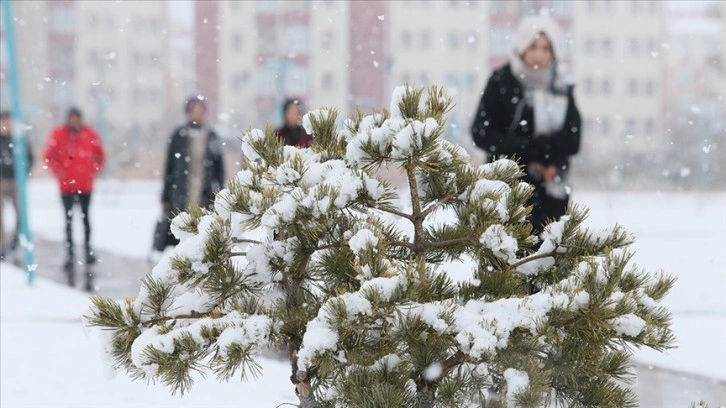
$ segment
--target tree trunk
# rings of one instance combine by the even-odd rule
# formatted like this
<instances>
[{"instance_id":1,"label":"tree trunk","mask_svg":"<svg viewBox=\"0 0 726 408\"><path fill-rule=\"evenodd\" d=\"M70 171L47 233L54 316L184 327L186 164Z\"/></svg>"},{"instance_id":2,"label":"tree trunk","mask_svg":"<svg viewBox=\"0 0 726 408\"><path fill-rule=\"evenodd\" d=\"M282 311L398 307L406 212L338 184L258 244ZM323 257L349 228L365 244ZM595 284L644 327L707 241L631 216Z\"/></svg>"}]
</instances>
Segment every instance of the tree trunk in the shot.
<instances>
[{"instance_id":1,"label":"tree trunk","mask_svg":"<svg viewBox=\"0 0 726 408\"><path fill-rule=\"evenodd\" d=\"M300 408L316 408L318 405L313 396L310 384L306 381L300 381L296 386L296 392L298 397L300 401Z\"/></svg>"},{"instance_id":2,"label":"tree trunk","mask_svg":"<svg viewBox=\"0 0 726 408\"><path fill-rule=\"evenodd\" d=\"M417 408L433 408L435 399L433 389L429 387L424 387L423 389L419 389L416 394L417 400Z\"/></svg>"}]
</instances>

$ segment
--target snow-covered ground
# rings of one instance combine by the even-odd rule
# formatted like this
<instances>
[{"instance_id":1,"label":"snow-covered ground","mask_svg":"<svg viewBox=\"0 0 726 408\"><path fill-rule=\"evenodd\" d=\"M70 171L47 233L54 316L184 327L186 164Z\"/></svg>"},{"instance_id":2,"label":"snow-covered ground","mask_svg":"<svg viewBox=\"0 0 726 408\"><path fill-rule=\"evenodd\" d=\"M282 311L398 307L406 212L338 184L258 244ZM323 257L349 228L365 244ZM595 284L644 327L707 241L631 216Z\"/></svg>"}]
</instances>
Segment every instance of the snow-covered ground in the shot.
<instances>
[{"instance_id":1,"label":"snow-covered ground","mask_svg":"<svg viewBox=\"0 0 726 408\"><path fill-rule=\"evenodd\" d=\"M89 305L85 296L42 280L33 288L23 287L21 273L2 264L2 337L0 342L2 358L2 406L67 406L58 401L72 401L74 407L195 406L206 405L206 398L214 393L216 401L229 401L230 406L275 406L283 402L296 402L291 388L279 386L279 379L289 376L286 366L274 360L264 360L264 378L245 386L237 383L217 385L215 381L203 381L185 398L172 397L161 387L148 388L142 383L132 382L121 376L112 381L99 380L102 365L97 342L84 336L79 317ZM576 191L575 200L591 208L590 226L608 226L617 222L629 228L637 237L635 261L650 272L662 269L677 276L679 280L666 302L673 312L679 348L662 354L649 351L636 351L637 360L656 366L726 379L726 352L720 344L726 336L726 237L726 193L672 194L644 193L612 193ZM159 214L159 182L101 181L92 202L93 241L96 247L127 257L142 258L148 255L154 223ZM34 180L29 189L31 225L36 236L61 241L63 232L62 209L56 188L52 181ZM75 227L77 242L81 239L80 220ZM44 259L38 259L39 268L44 268Z\"/></svg>"},{"instance_id":2,"label":"snow-covered ground","mask_svg":"<svg viewBox=\"0 0 726 408\"><path fill-rule=\"evenodd\" d=\"M123 408L144 407L173 408L209 406L211 400L215 407L274 407L284 402L297 402L292 386L279 387L289 376L289 368L282 362L265 358L258 360L265 367L261 378L243 384L236 378L222 385L213 379L197 381L192 392L182 397L170 395L168 391L160 386L148 386L142 382L133 382L123 375L109 376L101 354L100 343L95 332L85 333L80 316L88 311L88 296L40 278L32 288L25 285L22 271L4 262L0 276L0 306L2 330L0 330L0 389L0 406L4 408L56 407L73 408Z\"/></svg>"}]
</instances>

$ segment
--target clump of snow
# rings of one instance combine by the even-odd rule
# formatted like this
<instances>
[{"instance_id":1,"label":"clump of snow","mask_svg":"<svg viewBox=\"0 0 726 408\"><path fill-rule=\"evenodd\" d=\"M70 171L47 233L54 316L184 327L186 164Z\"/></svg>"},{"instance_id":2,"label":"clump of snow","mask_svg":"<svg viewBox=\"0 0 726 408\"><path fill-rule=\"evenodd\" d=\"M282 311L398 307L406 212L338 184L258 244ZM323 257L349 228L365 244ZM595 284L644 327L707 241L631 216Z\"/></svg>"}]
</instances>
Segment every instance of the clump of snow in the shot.
<instances>
[{"instance_id":1,"label":"clump of snow","mask_svg":"<svg viewBox=\"0 0 726 408\"><path fill-rule=\"evenodd\" d=\"M335 351L337 347L338 333L334 330L325 322L317 318L308 322L303 340L303 345L298 353L298 365L301 370L305 370L311 365L312 359L326 351Z\"/></svg>"},{"instance_id":2,"label":"clump of snow","mask_svg":"<svg viewBox=\"0 0 726 408\"><path fill-rule=\"evenodd\" d=\"M255 161L261 158L257 152L253 147L252 144L257 141L264 139L265 135L264 131L257 129L252 129L244 133L241 142L241 148L245 156L251 161Z\"/></svg>"},{"instance_id":3,"label":"clump of snow","mask_svg":"<svg viewBox=\"0 0 726 408\"><path fill-rule=\"evenodd\" d=\"M518 244L515 238L509 235L501 224L495 224L488 227L486 231L480 236L480 241L484 247L490 249L497 258L503 259L512 264L517 260L516 253L518 250Z\"/></svg>"},{"instance_id":4,"label":"clump of snow","mask_svg":"<svg viewBox=\"0 0 726 408\"><path fill-rule=\"evenodd\" d=\"M436 362L431 364L423 370L422 375L425 380L432 382L438 380L443 372L443 366L440 362Z\"/></svg>"},{"instance_id":5,"label":"clump of snow","mask_svg":"<svg viewBox=\"0 0 726 408\"><path fill-rule=\"evenodd\" d=\"M348 242L351 250L354 254L359 255L364 250L369 247L375 247L378 243L378 237L370 230L365 228L360 230L350 238Z\"/></svg>"},{"instance_id":6,"label":"clump of snow","mask_svg":"<svg viewBox=\"0 0 726 408\"><path fill-rule=\"evenodd\" d=\"M318 122L326 120L330 117L331 112L327 109L317 109L319 110L314 110L304 115L302 119L302 123L303 127L308 134L313 135L313 128L311 118L312 115Z\"/></svg>"},{"instance_id":7,"label":"clump of snow","mask_svg":"<svg viewBox=\"0 0 726 408\"><path fill-rule=\"evenodd\" d=\"M629 314L623 315L609 320L617 334L621 336L636 337L645 329L646 325L645 321L637 315L631 313Z\"/></svg>"},{"instance_id":8,"label":"clump of snow","mask_svg":"<svg viewBox=\"0 0 726 408\"><path fill-rule=\"evenodd\" d=\"M217 339L217 343L220 353L223 357L227 355L227 350L233 345L238 345L244 348L254 345L264 344L267 341L272 321L268 316L258 315L254 315L243 320L241 327L229 327L224 330Z\"/></svg>"},{"instance_id":9,"label":"clump of snow","mask_svg":"<svg viewBox=\"0 0 726 408\"><path fill-rule=\"evenodd\" d=\"M572 299L570 306L570 311L575 311L583 308L588 306L590 302L590 294L585 291L579 291Z\"/></svg>"},{"instance_id":10,"label":"clump of snow","mask_svg":"<svg viewBox=\"0 0 726 408\"><path fill-rule=\"evenodd\" d=\"M407 86L398 86L393 89L390 106L390 112L391 118L397 119L402 118L402 114L399 107L400 103L402 102L407 90Z\"/></svg>"},{"instance_id":11,"label":"clump of snow","mask_svg":"<svg viewBox=\"0 0 726 408\"><path fill-rule=\"evenodd\" d=\"M527 373L513 368L508 368L502 373L507 383L507 398L509 406L516 406L516 394L525 391L529 385L529 377Z\"/></svg>"}]
</instances>

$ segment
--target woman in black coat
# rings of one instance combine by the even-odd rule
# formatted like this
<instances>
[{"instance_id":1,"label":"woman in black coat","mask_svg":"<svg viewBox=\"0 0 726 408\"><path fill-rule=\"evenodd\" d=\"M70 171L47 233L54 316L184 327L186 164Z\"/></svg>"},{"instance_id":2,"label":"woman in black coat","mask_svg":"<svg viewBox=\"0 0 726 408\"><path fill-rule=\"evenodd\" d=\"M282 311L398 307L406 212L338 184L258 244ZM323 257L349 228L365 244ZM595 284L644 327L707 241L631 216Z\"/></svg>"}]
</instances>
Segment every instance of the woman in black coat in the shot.
<instances>
[{"instance_id":1,"label":"woman in black coat","mask_svg":"<svg viewBox=\"0 0 726 408\"><path fill-rule=\"evenodd\" d=\"M475 145L487 152L489 160L502 157L515 158L526 168L525 180L536 187L530 202L533 206L531 221L536 232L541 232L548 220L557 219L564 214L569 200L570 188L567 184L570 157L578 152L580 143L581 119L573 95L573 85L565 82L558 71L557 56L554 46L559 41L559 32L555 23L546 17L527 17L522 22L514 38L515 42L510 62L493 72L486 86L471 128L471 132Z\"/></svg>"}]
</instances>

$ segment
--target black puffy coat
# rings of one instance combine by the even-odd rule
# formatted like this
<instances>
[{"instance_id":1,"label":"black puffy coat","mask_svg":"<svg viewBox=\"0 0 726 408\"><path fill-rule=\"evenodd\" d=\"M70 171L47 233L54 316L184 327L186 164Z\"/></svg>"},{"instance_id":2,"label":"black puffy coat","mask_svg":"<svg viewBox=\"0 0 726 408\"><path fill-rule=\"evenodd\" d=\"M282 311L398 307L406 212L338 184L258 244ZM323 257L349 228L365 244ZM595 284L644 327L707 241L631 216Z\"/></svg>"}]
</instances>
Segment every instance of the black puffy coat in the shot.
<instances>
[{"instance_id":1,"label":"black puffy coat","mask_svg":"<svg viewBox=\"0 0 726 408\"><path fill-rule=\"evenodd\" d=\"M526 167L535 161L544 165L556 165L559 169L560 174L564 179L569 171L570 157L579 151L581 132L581 118L575 102L572 87L567 88L568 102L564 124L562 129L551 134L534 137L534 109L525 102L524 87L514 76L509 64L494 71L487 84L471 127L471 132L475 145L487 152L489 160L498 157L515 157ZM530 204L534 205L532 220L536 230L540 230L546 219L559 217L564 214L568 199L559 199L547 196L545 192L545 187L537 177L527 174L524 179L536 187ZM522 102L521 115L517 118L517 107Z\"/></svg>"},{"instance_id":2,"label":"black puffy coat","mask_svg":"<svg viewBox=\"0 0 726 408\"><path fill-rule=\"evenodd\" d=\"M188 191L188 178L189 164L187 160L189 153L189 140L187 134L188 125L176 129L169 140L164 175L164 184L161 198L163 203L168 203L172 211L187 209L189 202ZM208 130L205 158L203 163L204 175L202 190L202 205L211 208L216 192L222 189L225 181L223 155L223 146L220 138L214 131Z\"/></svg>"}]
</instances>

